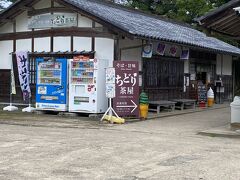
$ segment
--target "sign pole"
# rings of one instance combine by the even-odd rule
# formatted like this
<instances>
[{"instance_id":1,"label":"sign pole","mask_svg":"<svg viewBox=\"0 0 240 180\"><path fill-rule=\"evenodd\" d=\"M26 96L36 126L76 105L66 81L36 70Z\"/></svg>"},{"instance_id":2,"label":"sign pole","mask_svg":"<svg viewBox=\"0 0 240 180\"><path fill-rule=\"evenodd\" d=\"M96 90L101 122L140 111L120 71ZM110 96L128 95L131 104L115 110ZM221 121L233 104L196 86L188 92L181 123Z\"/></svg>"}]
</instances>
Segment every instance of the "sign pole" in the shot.
<instances>
[{"instance_id":1,"label":"sign pole","mask_svg":"<svg viewBox=\"0 0 240 180\"><path fill-rule=\"evenodd\" d=\"M114 113L114 116L115 114L117 118L120 118L113 108L112 107L112 98L109 98L109 107L103 116L100 121L102 121L106 118L110 120L111 123L113 123L112 118ZM107 118L106 116L108 113L109 117Z\"/></svg>"},{"instance_id":2,"label":"sign pole","mask_svg":"<svg viewBox=\"0 0 240 180\"><path fill-rule=\"evenodd\" d=\"M111 67L107 68L106 69L106 96L109 100L109 107L103 116L100 121L103 121L105 119L111 122L111 123L116 122L120 123L124 123L124 120L118 116L118 115L115 111L112 106L112 98L116 97L115 96L115 68Z\"/></svg>"},{"instance_id":3,"label":"sign pole","mask_svg":"<svg viewBox=\"0 0 240 180\"><path fill-rule=\"evenodd\" d=\"M29 98L29 106L23 109L22 108L22 112L34 112L36 109L33 107L31 107L31 98Z\"/></svg>"},{"instance_id":4,"label":"sign pole","mask_svg":"<svg viewBox=\"0 0 240 180\"><path fill-rule=\"evenodd\" d=\"M12 105L12 95L13 93L16 94L15 83L14 76L13 67L13 63L11 60L12 65L11 63L11 69L10 84L10 102L9 106L3 108L4 111L14 111L18 110L18 107Z\"/></svg>"}]
</instances>

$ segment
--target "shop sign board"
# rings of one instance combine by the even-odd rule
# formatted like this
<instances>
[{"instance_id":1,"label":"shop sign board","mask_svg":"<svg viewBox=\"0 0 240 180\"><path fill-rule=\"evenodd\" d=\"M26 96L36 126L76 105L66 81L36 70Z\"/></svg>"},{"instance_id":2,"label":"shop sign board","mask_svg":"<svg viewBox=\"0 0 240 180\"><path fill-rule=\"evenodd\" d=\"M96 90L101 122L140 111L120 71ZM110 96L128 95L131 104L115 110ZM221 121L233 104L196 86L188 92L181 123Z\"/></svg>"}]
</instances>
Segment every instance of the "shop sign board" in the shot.
<instances>
[{"instance_id":1,"label":"shop sign board","mask_svg":"<svg viewBox=\"0 0 240 180\"><path fill-rule=\"evenodd\" d=\"M142 53L142 57L145 58L151 58L152 57L153 49L153 45L152 44L148 44L144 46L143 45Z\"/></svg>"},{"instance_id":2,"label":"shop sign board","mask_svg":"<svg viewBox=\"0 0 240 180\"><path fill-rule=\"evenodd\" d=\"M49 28L66 27L76 27L77 25L77 15L73 13L62 13L60 14L44 14L33 16L28 20L28 28L31 29L40 29Z\"/></svg>"},{"instance_id":3,"label":"shop sign board","mask_svg":"<svg viewBox=\"0 0 240 180\"><path fill-rule=\"evenodd\" d=\"M139 107L138 109L139 103L139 69L138 62L136 61L114 61L115 73L115 77L116 91L115 89L116 96L113 100L113 107L116 112L119 116L126 117L132 116L134 117L138 117L139 115Z\"/></svg>"}]
</instances>

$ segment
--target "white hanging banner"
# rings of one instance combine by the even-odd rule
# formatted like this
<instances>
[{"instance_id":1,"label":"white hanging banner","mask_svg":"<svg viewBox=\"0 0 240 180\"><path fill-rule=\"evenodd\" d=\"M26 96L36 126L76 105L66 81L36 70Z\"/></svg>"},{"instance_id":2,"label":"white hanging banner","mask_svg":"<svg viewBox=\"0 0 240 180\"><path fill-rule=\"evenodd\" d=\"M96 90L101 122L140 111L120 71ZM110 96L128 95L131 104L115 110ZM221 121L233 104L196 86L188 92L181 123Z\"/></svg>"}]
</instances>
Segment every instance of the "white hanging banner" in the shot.
<instances>
[{"instance_id":1,"label":"white hanging banner","mask_svg":"<svg viewBox=\"0 0 240 180\"><path fill-rule=\"evenodd\" d=\"M28 100L31 96L30 84L29 80L29 76L28 53L25 51L19 51L21 52L16 52L16 56L18 68L18 72L19 80L22 92L23 92L23 97L24 101Z\"/></svg>"},{"instance_id":2,"label":"white hanging banner","mask_svg":"<svg viewBox=\"0 0 240 180\"><path fill-rule=\"evenodd\" d=\"M107 68L106 71L106 97L110 98L114 98L115 96L115 68L109 67L111 68Z\"/></svg>"},{"instance_id":3,"label":"white hanging banner","mask_svg":"<svg viewBox=\"0 0 240 180\"><path fill-rule=\"evenodd\" d=\"M16 94L16 92L15 79L14 72L12 58L11 61L11 94Z\"/></svg>"}]
</instances>

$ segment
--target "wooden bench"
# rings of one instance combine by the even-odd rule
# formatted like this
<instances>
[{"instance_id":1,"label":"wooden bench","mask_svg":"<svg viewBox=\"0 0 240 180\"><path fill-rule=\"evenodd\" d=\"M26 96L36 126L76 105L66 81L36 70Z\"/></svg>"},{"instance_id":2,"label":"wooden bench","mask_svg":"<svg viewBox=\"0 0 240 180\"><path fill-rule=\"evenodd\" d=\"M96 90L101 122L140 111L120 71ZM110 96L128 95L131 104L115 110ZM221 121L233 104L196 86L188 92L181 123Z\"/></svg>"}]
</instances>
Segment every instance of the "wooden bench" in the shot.
<instances>
[{"instance_id":1,"label":"wooden bench","mask_svg":"<svg viewBox=\"0 0 240 180\"><path fill-rule=\"evenodd\" d=\"M158 115L160 113L160 109L161 105L163 107L167 107L171 109L172 111L175 110L175 106L176 102L170 101L163 100L159 101L149 101L149 105L156 106L156 109L149 108L151 109L148 110L156 111Z\"/></svg>"},{"instance_id":2,"label":"wooden bench","mask_svg":"<svg viewBox=\"0 0 240 180\"><path fill-rule=\"evenodd\" d=\"M183 108L190 105L191 107L195 109L196 105L196 100L192 99L174 99L171 101L175 101L176 103L176 107L180 107L181 110L185 109Z\"/></svg>"}]
</instances>

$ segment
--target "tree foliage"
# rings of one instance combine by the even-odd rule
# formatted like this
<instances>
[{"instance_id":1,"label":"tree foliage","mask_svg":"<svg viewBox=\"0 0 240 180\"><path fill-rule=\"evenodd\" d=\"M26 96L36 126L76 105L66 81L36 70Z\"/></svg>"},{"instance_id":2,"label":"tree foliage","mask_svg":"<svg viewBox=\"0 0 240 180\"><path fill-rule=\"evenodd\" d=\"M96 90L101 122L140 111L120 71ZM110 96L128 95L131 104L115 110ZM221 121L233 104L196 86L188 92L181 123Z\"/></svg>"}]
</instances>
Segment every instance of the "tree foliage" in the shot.
<instances>
[{"instance_id":1,"label":"tree foliage","mask_svg":"<svg viewBox=\"0 0 240 180\"><path fill-rule=\"evenodd\" d=\"M229 1L230 0L132 0L128 1L128 6L135 8L140 9L144 11L148 11L154 14L165 16L169 18L178 20L183 21L188 23L192 23L194 18L201 16L212 9L216 8Z\"/></svg>"}]
</instances>

